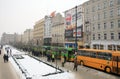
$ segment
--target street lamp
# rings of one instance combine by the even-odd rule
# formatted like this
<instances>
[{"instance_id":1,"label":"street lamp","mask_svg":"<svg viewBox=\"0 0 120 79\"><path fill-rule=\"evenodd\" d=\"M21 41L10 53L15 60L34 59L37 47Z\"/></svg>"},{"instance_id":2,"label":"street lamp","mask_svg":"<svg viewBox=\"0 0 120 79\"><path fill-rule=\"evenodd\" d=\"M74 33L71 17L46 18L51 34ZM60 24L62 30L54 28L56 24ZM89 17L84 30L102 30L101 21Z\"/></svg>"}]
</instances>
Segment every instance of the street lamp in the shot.
<instances>
[{"instance_id":1,"label":"street lamp","mask_svg":"<svg viewBox=\"0 0 120 79\"><path fill-rule=\"evenodd\" d=\"M75 36L75 44L76 44L75 48L77 52L77 6L75 6L76 19L75 22L76 22L75 25L76 25L75 30L76 34L75 32L76 35Z\"/></svg>"},{"instance_id":2,"label":"street lamp","mask_svg":"<svg viewBox=\"0 0 120 79\"><path fill-rule=\"evenodd\" d=\"M75 33L76 31L75 36L75 40L76 48L75 46L76 52L78 47L77 40L77 32L78 34L77 29L77 6L75 6L75 16L76 14L75 19L75 26L76 24L75 29ZM81 38L83 38L82 32L83 30L83 23L81 26ZM79 13L84 13L82 11ZM81 18L82 18L82 17L81 16ZM83 40L82 39L82 41L83 41Z\"/></svg>"},{"instance_id":3,"label":"street lamp","mask_svg":"<svg viewBox=\"0 0 120 79\"><path fill-rule=\"evenodd\" d=\"M58 46L58 34L55 34L54 36L56 40L56 44L57 42L56 46ZM55 53L56 57L55 55L56 63L56 74L57 72L57 50L55 50L56 54Z\"/></svg>"}]
</instances>

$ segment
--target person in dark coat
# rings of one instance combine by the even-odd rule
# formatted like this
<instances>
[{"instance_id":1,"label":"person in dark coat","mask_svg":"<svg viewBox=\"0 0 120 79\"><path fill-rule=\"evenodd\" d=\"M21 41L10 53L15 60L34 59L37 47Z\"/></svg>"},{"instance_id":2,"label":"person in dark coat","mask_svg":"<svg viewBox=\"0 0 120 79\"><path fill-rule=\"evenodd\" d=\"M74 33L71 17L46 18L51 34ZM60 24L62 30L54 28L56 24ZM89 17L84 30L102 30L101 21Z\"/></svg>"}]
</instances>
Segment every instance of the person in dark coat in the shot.
<instances>
[{"instance_id":1,"label":"person in dark coat","mask_svg":"<svg viewBox=\"0 0 120 79\"><path fill-rule=\"evenodd\" d=\"M77 65L78 67L77 59L77 57L74 61L74 66L73 70L76 70L77 72Z\"/></svg>"},{"instance_id":2,"label":"person in dark coat","mask_svg":"<svg viewBox=\"0 0 120 79\"><path fill-rule=\"evenodd\" d=\"M8 63L9 59L8 55L6 55L6 56L6 60Z\"/></svg>"},{"instance_id":3,"label":"person in dark coat","mask_svg":"<svg viewBox=\"0 0 120 79\"><path fill-rule=\"evenodd\" d=\"M8 55L4 54L3 58L5 63L7 61L8 63L9 59Z\"/></svg>"},{"instance_id":4,"label":"person in dark coat","mask_svg":"<svg viewBox=\"0 0 120 79\"><path fill-rule=\"evenodd\" d=\"M0 56L1 54L1 48L0 50Z\"/></svg>"},{"instance_id":5,"label":"person in dark coat","mask_svg":"<svg viewBox=\"0 0 120 79\"><path fill-rule=\"evenodd\" d=\"M6 61L6 55L5 53L3 57L4 61L5 63Z\"/></svg>"}]
</instances>

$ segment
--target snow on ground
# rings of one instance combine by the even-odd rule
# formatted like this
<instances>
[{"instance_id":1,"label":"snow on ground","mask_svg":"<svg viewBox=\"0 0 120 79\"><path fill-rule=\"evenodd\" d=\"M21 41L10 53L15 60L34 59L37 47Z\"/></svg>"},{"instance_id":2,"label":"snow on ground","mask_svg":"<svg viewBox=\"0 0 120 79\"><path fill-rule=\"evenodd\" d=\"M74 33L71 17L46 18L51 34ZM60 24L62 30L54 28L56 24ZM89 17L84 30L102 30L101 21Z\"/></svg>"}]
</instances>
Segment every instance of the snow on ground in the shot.
<instances>
[{"instance_id":1,"label":"snow on ground","mask_svg":"<svg viewBox=\"0 0 120 79\"><path fill-rule=\"evenodd\" d=\"M75 79L74 75L68 72L65 72L58 69L56 74L56 68L46 64L31 57L27 55L25 55L25 52L18 51L18 50L14 48L9 46L4 46L6 47L10 47L12 50L12 56L14 56L9 58L10 60L10 61L16 70L16 71L19 75L21 79L28 79L26 78L33 79Z\"/></svg>"},{"instance_id":2,"label":"snow on ground","mask_svg":"<svg viewBox=\"0 0 120 79\"><path fill-rule=\"evenodd\" d=\"M56 73L56 68L50 66L44 63L33 58L28 56L29 55L22 55L23 57L23 59L16 59L18 63L19 61L19 65L21 65L21 66L29 75L30 76L34 79L42 79L40 78L45 79L75 79L73 77L75 76L71 76L73 75L67 72L63 72L59 70L57 70L57 72L59 73L55 74ZM46 75L48 76L43 76ZM49 74L51 75L48 75Z\"/></svg>"}]
</instances>

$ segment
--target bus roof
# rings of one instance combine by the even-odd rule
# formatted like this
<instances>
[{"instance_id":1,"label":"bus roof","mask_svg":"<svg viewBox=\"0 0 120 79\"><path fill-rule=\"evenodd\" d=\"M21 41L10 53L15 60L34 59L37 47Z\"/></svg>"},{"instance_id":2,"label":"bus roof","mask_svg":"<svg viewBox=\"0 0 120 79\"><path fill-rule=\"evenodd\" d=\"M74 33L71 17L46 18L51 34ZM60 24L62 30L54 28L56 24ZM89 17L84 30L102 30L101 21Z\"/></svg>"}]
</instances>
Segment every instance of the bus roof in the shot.
<instances>
[{"instance_id":1,"label":"bus roof","mask_svg":"<svg viewBox=\"0 0 120 79\"><path fill-rule=\"evenodd\" d=\"M80 50L87 51L100 52L107 53L111 53L115 56L120 56L120 51L116 51L108 50L104 50L92 49L87 49L83 48L85 49L78 49Z\"/></svg>"},{"instance_id":2,"label":"bus roof","mask_svg":"<svg viewBox=\"0 0 120 79\"><path fill-rule=\"evenodd\" d=\"M116 51L108 50L104 50L92 49L87 49L83 48L85 49L78 49L81 50L89 51L98 52L102 52L111 53L115 53L118 54L116 53L120 54L120 51Z\"/></svg>"}]
</instances>

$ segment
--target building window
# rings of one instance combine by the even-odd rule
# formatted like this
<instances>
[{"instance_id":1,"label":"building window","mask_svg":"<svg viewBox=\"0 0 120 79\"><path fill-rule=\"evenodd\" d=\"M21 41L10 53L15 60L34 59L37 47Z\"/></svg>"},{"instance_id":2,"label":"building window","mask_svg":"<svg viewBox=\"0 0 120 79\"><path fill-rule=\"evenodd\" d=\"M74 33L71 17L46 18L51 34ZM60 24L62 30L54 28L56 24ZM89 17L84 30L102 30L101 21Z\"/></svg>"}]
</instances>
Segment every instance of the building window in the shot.
<instances>
[{"instance_id":1,"label":"building window","mask_svg":"<svg viewBox=\"0 0 120 79\"><path fill-rule=\"evenodd\" d=\"M86 14L88 14L89 10L87 8L86 10Z\"/></svg>"},{"instance_id":2,"label":"building window","mask_svg":"<svg viewBox=\"0 0 120 79\"><path fill-rule=\"evenodd\" d=\"M118 16L120 16L120 7L118 7Z\"/></svg>"},{"instance_id":3,"label":"building window","mask_svg":"<svg viewBox=\"0 0 120 79\"><path fill-rule=\"evenodd\" d=\"M98 20L100 20L100 14L98 14Z\"/></svg>"},{"instance_id":4,"label":"building window","mask_svg":"<svg viewBox=\"0 0 120 79\"><path fill-rule=\"evenodd\" d=\"M94 23L93 25L93 32L95 30Z\"/></svg>"},{"instance_id":5,"label":"building window","mask_svg":"<svg viewBox=\"0 0 120 79\"><path fill-rule=\"evenodd\" d=\"M118 33L118 39L120 39L120 33Z\"/></svg>"},{"instance_id":6,"label":"building window","mask_svg":"<svg viewBox=\"0 0 120 79\"><path fill-rule=\"evenodd\" d=\"M108 7L107 6L107 2L105 0L104 4L104 8Z\"/></svg>"},{"instance_id":7,"label":"building window","mask_svg":"<svg viewBox=\"0 0 120 79\"><path fill-rule=\"evenodd\" d=\"M118 28L120 28L120 20L118 20Z\"/></svg>"},{"instance_id":8,"label":"building window","mask_svg":"<svg viewBox=\"0 0 120 79\"><path fill-rule=\"evenodd\" d=\"M110 17L113 17L113 10L110 10Z\"/></svg>"},{"instance_id":9,"label":"building window","mask_svg":"<svg viewBox=\"0 0 120 79\"><path fill-rule=\"evenodd\" d=\"M114 25L113 21L112 23L111 21L111 29L113 29Z\"/></svg>"},{"instance_id":10,"label":"building window","mask_svg":"<svg viewBox=\"0 0 120 79\"><path fill-rule=\"evenodd\" d=\"M93 40L95 40L95 34L93 34Z\"/></svg>"},{"instance_id":11,"label":"building window","mask_svg":"<svg viewBox=\"0 0 120 79\"><path fill-rule=\"evenodd\" d=\"M107 38L107 34L105 32L104 37L105 41Z\"/></svg>"},{"instance_id":12,"label":"building window","mask_svg":"<svg viewBox=\"0 0 120 79\"><path fill-rule=\"evenodd\" d=\"M93 27L93 32L95 29L95 27Z\"/></svg>"},{"instance_id":13,"label":"building window","mask_svg":"<svg viewBox=\"0 0 120 79\"><path fill-rule=\"evenodd\" d=\"M98 29L100 29L100 24L98 24Z\"/></svg>"},{"instance_id":14,"label":"building window","mask_svg":"<svg viewBox=\"0 0 120 79\"><path fill-rule=\"evenodd\" d=\"M95 11L95 7L93 6L92 8L92 12L94 12Z\"/></svg>"},{"instance_id":15,"label":"building window","mask_svg":"<svg viewBox=\"0 0 120 79\"><path fill-rule=\"evenodd\" d=\"M105 22L104 25L104 29L108 28L107 27Z\"/></svg>"},{"instance_id":16,"label":"building window","mask_svg":"<svg viewBox=\"0 0 120 79\"><path fill-rule=\"evenodd\" d=\"M118 2L116 3L120 4L120 0L118 0Z\"/></svg>"},{"instance_id":17,"label":"building window","mask_svg":"<svg viewBox=\"0 0 120 79\"><path fill-rule=\"evenodd\" d=\"M104 20L106 18L107 14L108 13L104 12Z\"/></svg>"},{"instance_id":18,"label":"building window","mask_svg":"<svg viewBox=\"0 0 120 79\"><path fill-rule=\"evenodd\" d=\"M100 34L98 34L98 38L100 41Z\"/></svg>"},{"instance_id":19,"label":"building window","mask_svg":"<svg viewBox=\"0 0 120 79\"><path fill-rule=\"evenodd\" d=\"M100 4L98 4L98 10L102 9L100 8Z\"/></svg>"},{"instance_id":20,"label":"building window","mask_svg":"<svg viewBox=\"0 0 120 79\"><path fill-rule=\"evenodd\" d=\"M93 15L93 22L95 19L95 15Z\"/></svg>"},{"instance_id":21,"label":"building window","mask_svg":"<svg viewBox=\"0 0 120 79\"><path fill-rule=\"evenodd\" d=\"M114 33L111 33L111 39L114 39Z\"/></svg>"},{"instance_id":22,"label":"building window","mask_svg":"<svg viewBox=\"0 0 120 79\"><path fill-rule=\"evenodd\" d=\"M113 6L114 3L113 0L110 0L110 7Z\"/></svg>"}]
</instances>

